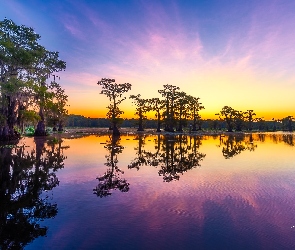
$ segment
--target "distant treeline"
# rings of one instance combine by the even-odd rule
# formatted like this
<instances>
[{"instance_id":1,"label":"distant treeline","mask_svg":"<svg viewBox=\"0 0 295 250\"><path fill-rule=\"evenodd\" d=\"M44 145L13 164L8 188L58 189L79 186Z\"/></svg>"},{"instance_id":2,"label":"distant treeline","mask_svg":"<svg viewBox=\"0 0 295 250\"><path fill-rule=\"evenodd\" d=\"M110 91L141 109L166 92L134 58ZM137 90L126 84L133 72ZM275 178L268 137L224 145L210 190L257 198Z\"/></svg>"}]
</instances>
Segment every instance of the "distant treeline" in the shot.
<instances>
[{"instance_id":1,"label":"distant treeline","mask_svg":"<svg viewBox=\"0 0 295 250\"><path fill-rule=\"evenodd\" d=\"M66 127L94 127L103 128L110 127L111 123L109 119L105 118L95 118L85 117L81 115L74 115L69 115L65 124ZM253 130L258 131L288 131L289 129L288 124L283 122L275 121L266 121L262 120L262 121L253 122ZM208 130L227 130L227 125L225 121L221 121L218 119L205 119L207 120L201 119L201 129ZM121 119L120 123L120 127L125 128L138 128L139 120L133 118L129 119ZM144 122L144 128L152 128L157 129L157 119L146 119ZM187 121L186 127L185 125L186 130L190 130L193 121ZM295 122L292 120L292 126L295 130ZM246 126L244 126L243 130L247 130Z\"/></svg>"}]
</instances>

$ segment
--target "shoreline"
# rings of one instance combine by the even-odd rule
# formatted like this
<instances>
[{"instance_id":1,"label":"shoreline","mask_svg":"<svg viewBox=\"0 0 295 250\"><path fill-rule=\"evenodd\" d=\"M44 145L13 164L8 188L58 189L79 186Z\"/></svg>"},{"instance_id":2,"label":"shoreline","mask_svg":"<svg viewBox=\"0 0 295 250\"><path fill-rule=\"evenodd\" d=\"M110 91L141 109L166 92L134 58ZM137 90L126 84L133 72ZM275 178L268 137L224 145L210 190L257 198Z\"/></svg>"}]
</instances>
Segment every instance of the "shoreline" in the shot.
<instances>
[{"instance_id":1,"label":"shoreline","mask_svg":"<svg viewBox=\"0 0 295 250\"><path fill-rule=\"evenodd\" d=\"M143 131L137 131L137 128L121 128L120 131L121 135L134 135L138 134L147 135L156 135L171 136L175 135L200 136L227 136L231 135L236 136L240 136L252 134L280 133L285 133L292 134L295 132L283 131L243 131L235 132L237 131L232 132L222 131L208 131L204 130L191 132L190 131L176 132L178 131L172 132L167 132L163 130L161 132L157 132L156 129L146 129ZM46 137L50 138L57 136L63 138L70 138L68 139L82 137L89 135L111 135L113 131L108 128L67 128L62 132L55 132Z\"/></svg>"}]
</instances>

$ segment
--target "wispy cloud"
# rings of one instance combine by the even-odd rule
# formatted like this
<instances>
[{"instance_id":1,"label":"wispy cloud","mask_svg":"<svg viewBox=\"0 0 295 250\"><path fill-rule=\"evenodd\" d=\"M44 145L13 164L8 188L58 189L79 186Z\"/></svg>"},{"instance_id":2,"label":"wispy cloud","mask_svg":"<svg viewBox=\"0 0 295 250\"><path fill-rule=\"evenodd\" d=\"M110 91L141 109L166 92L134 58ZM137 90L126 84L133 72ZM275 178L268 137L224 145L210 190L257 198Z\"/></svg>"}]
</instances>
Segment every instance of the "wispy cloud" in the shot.
<instances>
[{"instance_id":1,"label":"wispy cloud","mask_svg":"<svg viewBox=\"0 0 295 250\"><path fill-rule=\"evenodd\" d=\"M261 91L267 87L269 99L273 98L277 93L273 90L285 88L294 89L295 83L294 71L295 63L295 31L294 27L295 19L295 2L287 0L263 0L258 2L253 0L233 5L225 2L213 1L210 6L200 1L190 4L186 4L182 1L169 1L165 3L161 1L128 1L124 3L109 1L92 1L88 2L70 1L58 4L50 18L56 18L57 32L55 36L63 46L63 60L67 61L68 67L62 78L66 88L73 93L92 91L96 86L97 80L102 77L114 77L119 83L126 82L133 83L133 92L142 92L142 86L149 86L145 90L144 96L152 95L163 84L173 84L198 95L203 95L206 102L217 103L223 103L231 97L237 104L244 96L250 86L257 88ZM27 6L23 7L22 2L13 0L6 4L11 12L25 20L31 10ZM259 97L251 92L252 100L258 102ZM244 94L237 91L233 94L233 89L243 90ZM29 23L34 19L30 18Z\"/></svg>"}]
</instances>

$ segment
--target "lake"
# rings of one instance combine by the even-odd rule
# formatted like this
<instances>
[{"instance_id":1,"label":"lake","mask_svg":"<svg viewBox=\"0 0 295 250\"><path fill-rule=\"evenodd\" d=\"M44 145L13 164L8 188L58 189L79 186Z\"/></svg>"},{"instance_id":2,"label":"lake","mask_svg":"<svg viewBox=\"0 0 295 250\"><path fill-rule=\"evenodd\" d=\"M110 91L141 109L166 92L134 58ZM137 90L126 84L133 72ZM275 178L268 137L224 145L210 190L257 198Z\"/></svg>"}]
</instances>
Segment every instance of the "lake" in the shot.
<instances>
[{"instance_id":1,"label":"lake","mask_svg":"<svg viewBox=\"0 0 295 250\"><path fill-rule=\"evenodd\" d=\"M0 188L1 214L0 248L7 249L174 249L295 249L295 142L293 133L257 133L241 135L205 136L181 135L172 136L136 134L123 135L119 138L113 138L108 135L87 135L65 139L23 138L15 145L0 146L1 184Z\"/></svg>"}]
</instances>

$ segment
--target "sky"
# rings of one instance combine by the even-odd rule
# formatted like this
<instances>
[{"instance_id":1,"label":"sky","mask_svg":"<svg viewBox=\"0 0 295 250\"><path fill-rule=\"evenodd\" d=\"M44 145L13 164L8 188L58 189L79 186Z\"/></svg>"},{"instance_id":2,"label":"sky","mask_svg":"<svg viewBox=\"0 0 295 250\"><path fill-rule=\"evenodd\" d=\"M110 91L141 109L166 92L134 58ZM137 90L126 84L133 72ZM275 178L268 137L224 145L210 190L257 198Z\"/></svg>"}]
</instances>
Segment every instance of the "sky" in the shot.
<instances>
[{"instance_id":1,"label":"sky","mask_svg":"<svg viewBox=\"0 0 295 250\"><path fill-rule=\"evenodd\" d=\"M101 87L96 84L102 78L115 78L117 83L131 82L133 89L124 95L128 98L119 106L125 112L122 117L129 118L134 117L135 108L128 97L132 94L141 94L142 98L161 97L158 91L166 84L178 86L182 91L199 98L205 109L199 112L204 119L213 118L226 105L241 111L253 109L258 116L266 119L279 118L295 114L295 0L138 0L86 0L82 1L58 0L43 1L39 0L0 0L0 20L6 18L11 19L18 25L24 25L34 28L35 32L41 35L40 44L52 51L59 51L60 58L68 63L66 71L58 74L61 78L59 82L69 97L69 113L83 115L87 117L105 117L109 101L107 97L100 94Z\"/></svg>"}]
</instances>

